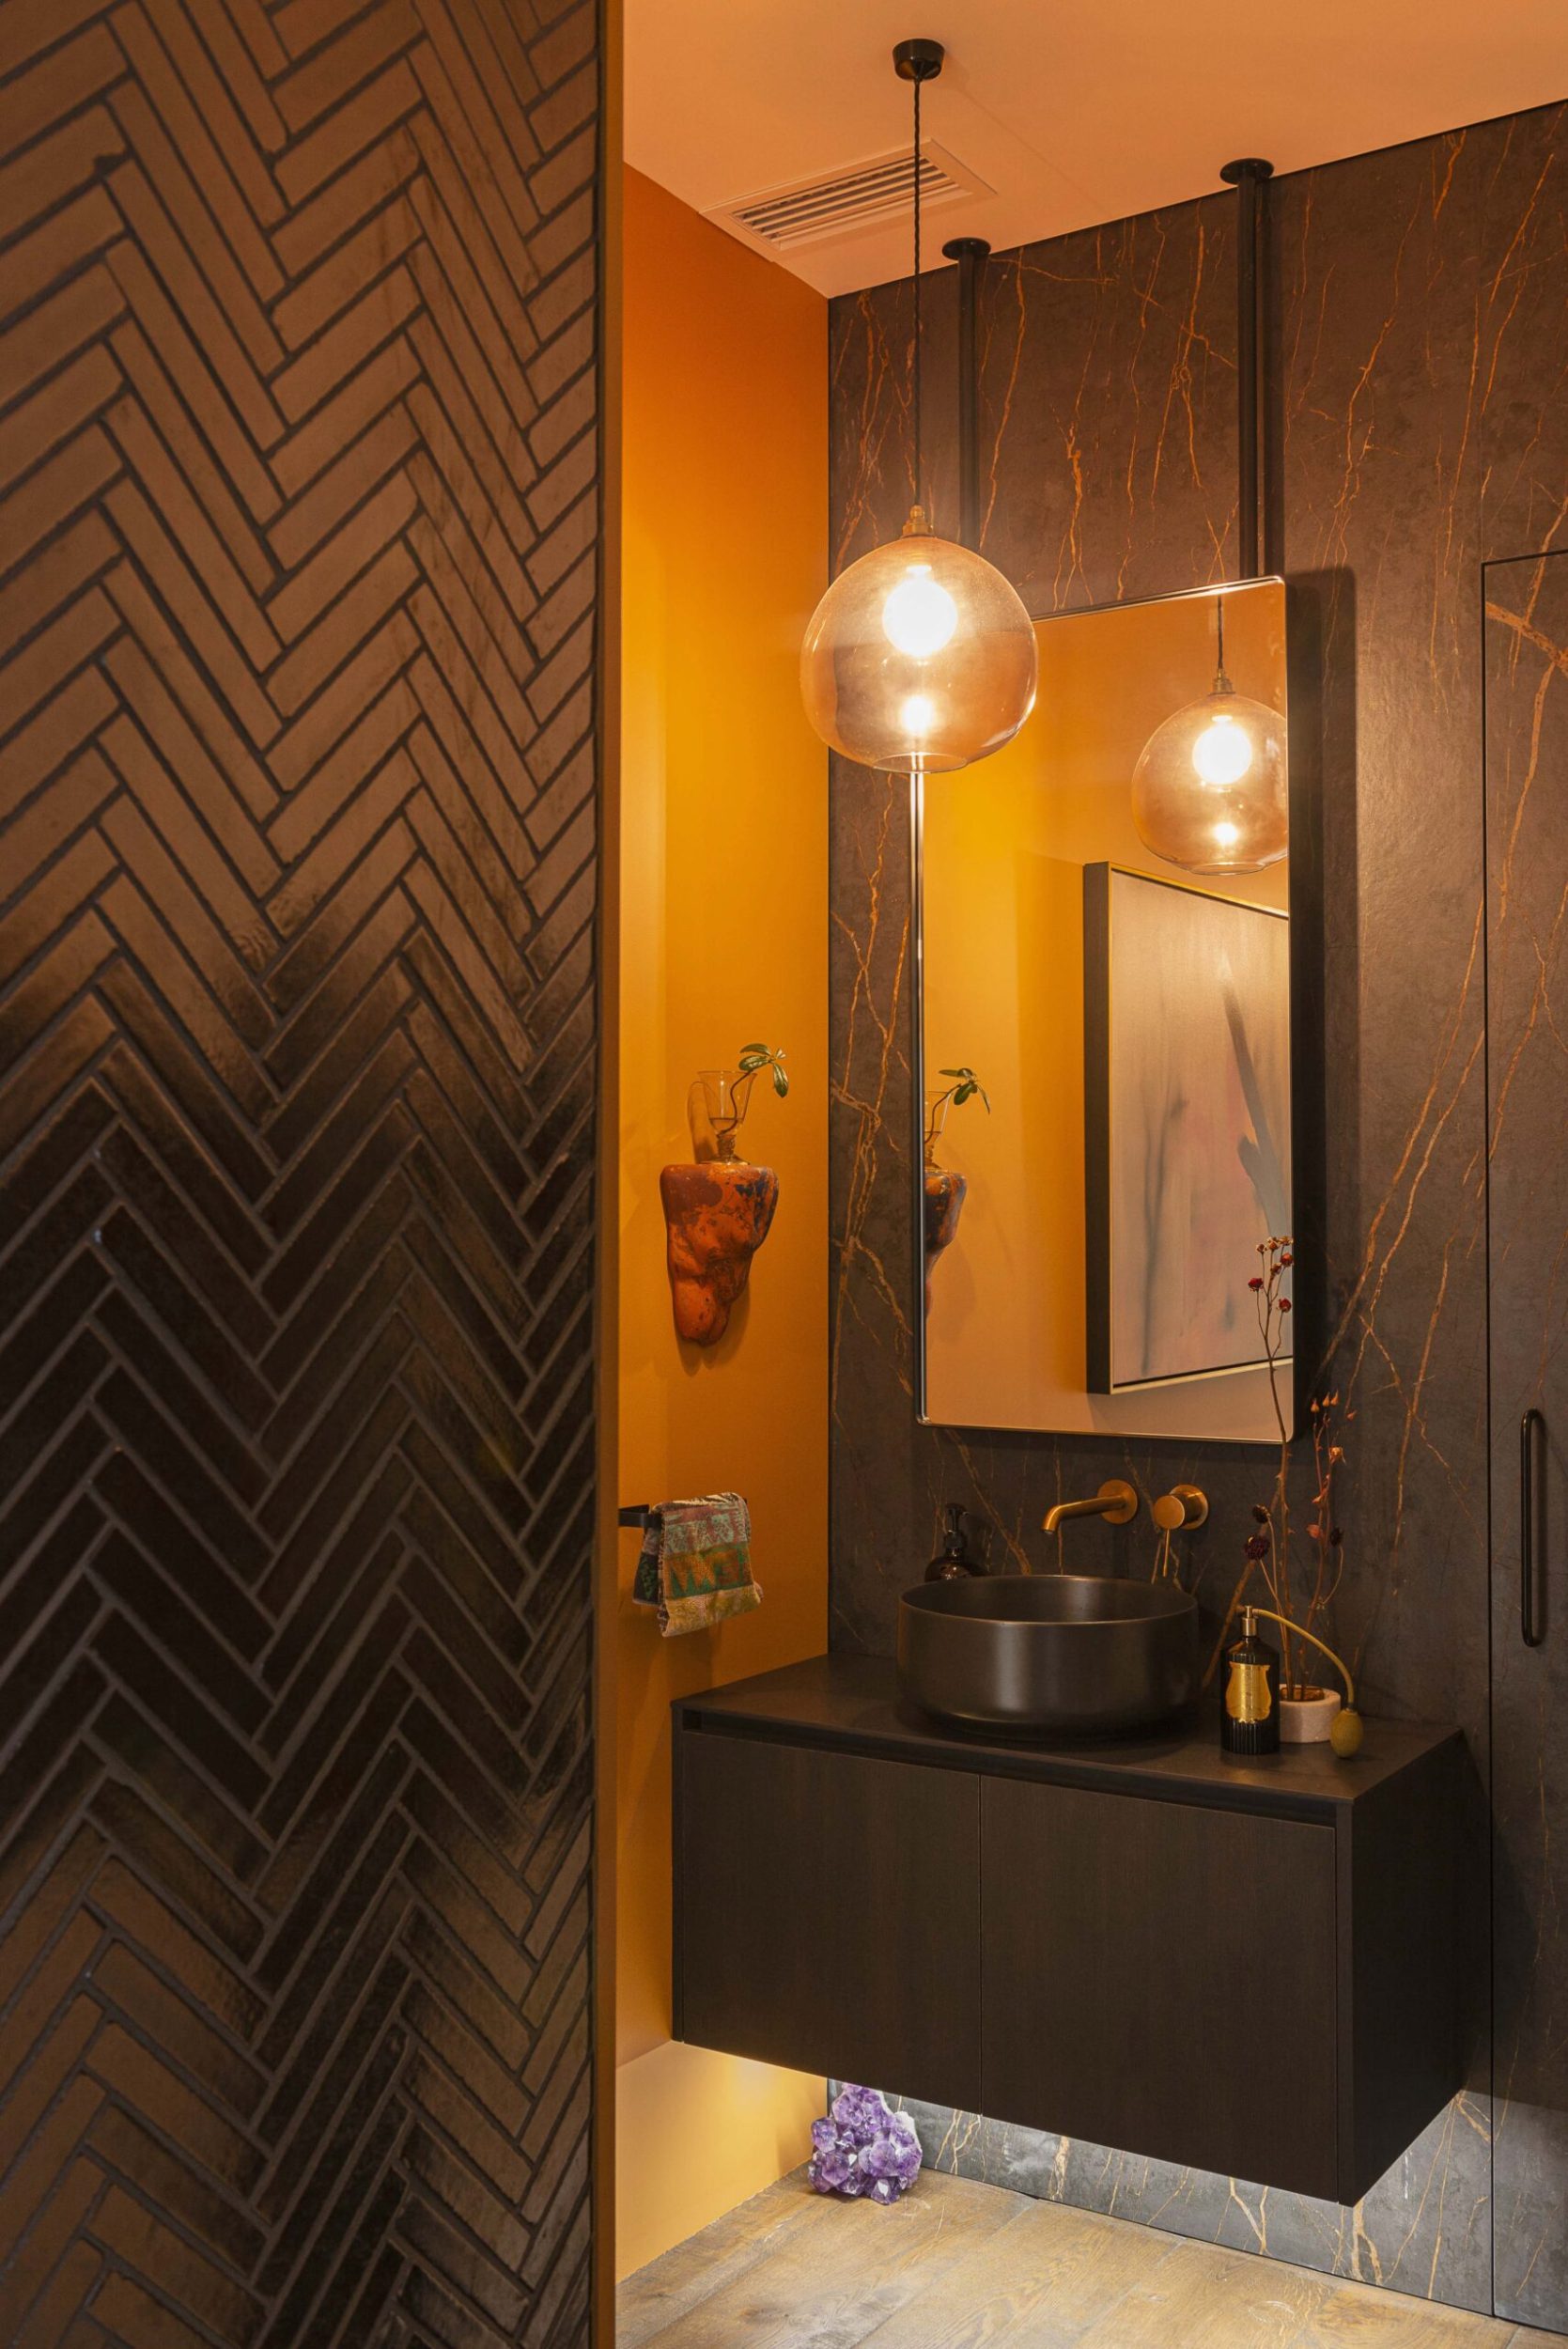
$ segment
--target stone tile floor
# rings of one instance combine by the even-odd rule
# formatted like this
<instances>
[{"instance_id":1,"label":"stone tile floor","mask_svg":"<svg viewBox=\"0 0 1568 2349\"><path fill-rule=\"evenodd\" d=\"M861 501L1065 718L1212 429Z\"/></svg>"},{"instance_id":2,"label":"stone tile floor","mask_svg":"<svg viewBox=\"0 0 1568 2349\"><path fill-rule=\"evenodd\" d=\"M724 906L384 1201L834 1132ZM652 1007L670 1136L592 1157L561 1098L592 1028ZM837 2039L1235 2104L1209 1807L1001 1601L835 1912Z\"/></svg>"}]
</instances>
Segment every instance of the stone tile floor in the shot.
<instances>
[{"instance_id":1,"label":"stone tile floor","mask_svg":"<svg viewBox=\"0 0 1568 2349\"><path fill-rule=\"evenodd\" d=\"M1562 2339L944 2174L925 2171L912 2195L891 2210L815 2197L794 2172L628 2279L617 2294L617 2349L1566 2349Z\"/></svg>"}]
</instances>

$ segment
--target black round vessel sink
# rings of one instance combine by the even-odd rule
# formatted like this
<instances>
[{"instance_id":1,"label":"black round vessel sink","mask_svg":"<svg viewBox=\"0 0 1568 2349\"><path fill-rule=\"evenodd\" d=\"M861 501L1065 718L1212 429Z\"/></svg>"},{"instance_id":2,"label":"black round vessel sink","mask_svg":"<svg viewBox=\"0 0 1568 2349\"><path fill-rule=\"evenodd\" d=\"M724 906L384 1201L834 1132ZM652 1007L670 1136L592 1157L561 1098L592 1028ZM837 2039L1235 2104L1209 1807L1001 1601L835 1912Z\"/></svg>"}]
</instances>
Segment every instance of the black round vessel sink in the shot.
<instances>
[{"instance_id":1,"label":"black round vessel sink","mask_svg":"<svg viewBox=\"0 0 1568 2349\"><path fill-rule=\"evenodd\" d=\"M904 1593L899 1606L898 1669L904 1693L933 1714L976 1727L1090 1734L1149 1726L1170 1718L1195 1698L1198 1687L1197 1608L1193 1598L1170 1583L1144 1583L1117 1579L1046 1574L985 1577L923 1584Z\"/></svg>"}]
</instances>

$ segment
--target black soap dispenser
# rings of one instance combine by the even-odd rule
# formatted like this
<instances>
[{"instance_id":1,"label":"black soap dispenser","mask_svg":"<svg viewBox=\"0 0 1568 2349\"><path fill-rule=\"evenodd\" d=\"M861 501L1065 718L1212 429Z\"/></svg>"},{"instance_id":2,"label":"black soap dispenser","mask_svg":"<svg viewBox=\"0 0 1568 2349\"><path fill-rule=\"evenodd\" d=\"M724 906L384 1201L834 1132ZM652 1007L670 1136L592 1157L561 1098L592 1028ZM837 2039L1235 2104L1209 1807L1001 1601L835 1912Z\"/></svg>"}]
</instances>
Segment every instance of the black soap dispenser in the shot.
<instances>
[{"instance_id":1,"label":"black soap dispenser","mask_svg":"<svg viewBox=\"0 0 1568 2349\"><path fill-rule=\"evenodd\" d=\"M1254 1609L1244 1606L1240 1611L1241 1638L1226 1651L1221 1723L1222 1750L1243 1756L1272 1754L1280 1750L1279 1657L1258 1636L1258 1618Z\"/></svg>"},{"instance_id":2,"label":"black soap dispenser","mask_svg":"<svg viewBox=\"0 0 1568 2349\"><path fill-rule=\"evenodd\" d=\"M980 1574L984 1570L969 1557L963 1525L964 1510L962 1504L948 1504L945 1510L946 1527L940 1550L925 1569L924 1580L928 1582L955 1580Z\"/></svg>"}]
</instances>

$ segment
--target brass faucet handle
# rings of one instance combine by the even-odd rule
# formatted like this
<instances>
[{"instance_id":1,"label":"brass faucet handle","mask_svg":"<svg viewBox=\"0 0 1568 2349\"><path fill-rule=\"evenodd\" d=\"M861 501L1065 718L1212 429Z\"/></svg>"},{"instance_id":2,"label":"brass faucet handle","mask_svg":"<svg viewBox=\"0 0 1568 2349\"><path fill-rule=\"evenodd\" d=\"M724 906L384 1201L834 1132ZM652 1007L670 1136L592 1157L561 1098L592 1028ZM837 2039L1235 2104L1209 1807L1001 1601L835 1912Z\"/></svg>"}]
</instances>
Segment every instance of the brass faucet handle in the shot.
<instances>
[{"instance_id":1,"label":"brass faucet handle","mask_svg":"<svg viewBox=\"0 0 1568 2349\"><path fill-rule=\"evenodd\" d=\"M1151 1506L1156 1524L1165 1532L1193 1529L1206 1522L1209 1512L1207 1498L1201 1489L1191 1485L1182 1484L1157 1499Z\"/></svg>"}]
</instances>

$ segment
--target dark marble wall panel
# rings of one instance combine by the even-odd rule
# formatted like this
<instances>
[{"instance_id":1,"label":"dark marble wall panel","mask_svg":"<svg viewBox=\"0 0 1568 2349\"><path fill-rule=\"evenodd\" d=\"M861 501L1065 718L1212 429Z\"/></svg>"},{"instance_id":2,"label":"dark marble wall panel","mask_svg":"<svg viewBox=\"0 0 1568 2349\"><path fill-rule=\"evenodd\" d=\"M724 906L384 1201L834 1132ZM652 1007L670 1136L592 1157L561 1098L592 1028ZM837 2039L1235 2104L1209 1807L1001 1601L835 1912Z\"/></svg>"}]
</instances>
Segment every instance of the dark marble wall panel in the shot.
<instances>
[{"instance_id":1,"label":"dark marble wall panel","mask_svg":"<svg viewBox=\"0 0 1568 2349\"><path fill-rule=\"evenodd\" d=\"M1568 288L1561 113L1550 110L1285 179L1270 191L1268 357L1277 509L1269 560L1290 577L1313 650L1322 768L1327 1184L1324 1252L1333 1380L1351 1410L1343 1511L1350 1555L1339 1619L1374 1707L1462 1721L1477 1761L1476 1862L1483 1860L1487 1643L1481 557L1550 544L1568 512L1568 430L1562 422ZM912 1414L908 811L884 779L841 765L833 772L834 1198L833 1637L839 1643L888 1650L898 1592L928 1554L940 1502L962 1500L990 1530L993 1557L1056 1564L1038 1525L1049 1501L1125 1472L1150 1497L1182 1475L1210 1491L1212 1520L1190 1543L1188 1572L1207 1608L1222 1606L1266 1461L1255 1452L922 1429ZM1219 197L995 259L986 297L982 467L988 483L986 546L1040 613L1191 586L1227 574L1234 550L1234 329L1231 199ZM1472 2306L1489 2303L1485 1903L1474 1904L1475 2085L1355 2215L1269 2199L1266 2231L1249 2187L1151 2174L1146 2163L958 2120L936 2137L988 2175L1027 2171L1053 2192L1228 2238ZM891 287L834 305L833 508L846 558L896 526L909 470L897 384L908 289ZM1148 1517L1121 1532L1072 1527L1065 1537L1099 1569L1147 1571ZM938 493L952 472L952 410L928 396Z\"/></svg>"},{"instance_id":2,"label":"dark marble wall panel","mask_svg":"<svg viewBox=\"0 0 1568 2349\"><path fill-rule=\"evenodd\" d=\"M1365 1672L1367 1702L1484 1730L1484 1261L1481 1244L1483 1158L1479 604L1481 456L1474 368L1486 167L1483 132L1410 146L1282 182L1276 199L1280 259L1279 396L1283 415L1283 561L1313 587L1322 641L1328 1268L1338 1382L1356 1407L1344 1500L1350 1552L1339 1619Z\"/></svg>"},{"instance_id":3,"label":"dark marble wall panel","mask_svg":"<svg viewBox=\"0 0 1568 2349\"><path fill-rule=\"evenodd\" d=\"M598 23L591 0L17 1L0 26L0 2339L31 2343L566 2349L589 2334L589 1654L592 1484Z\"/></svg>"},{"instance_id":4,"label":"dark marble wall panel","mask_svg":"<svg viewBox=\"0 0 1568 2349\"><path fill-rule=\"evenodd\" d=\"M1561 547L1568 536L1568 306L1563 288L1565 242L1568 239L1568 105L1533 111L1484 129L1487 230L1480 291L1477 413L1483 458L1483 519L1485 554L1494 560Z\"/></svg>"}]
</instances>

